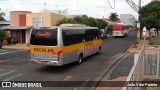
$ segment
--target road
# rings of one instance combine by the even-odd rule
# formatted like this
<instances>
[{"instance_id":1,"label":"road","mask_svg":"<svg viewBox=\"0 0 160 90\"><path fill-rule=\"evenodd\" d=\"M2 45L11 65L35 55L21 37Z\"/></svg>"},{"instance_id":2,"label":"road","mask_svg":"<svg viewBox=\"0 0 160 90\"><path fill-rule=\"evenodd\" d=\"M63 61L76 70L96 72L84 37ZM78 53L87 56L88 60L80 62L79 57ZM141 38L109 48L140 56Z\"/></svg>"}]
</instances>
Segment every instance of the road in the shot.
<instances>
[{"instance_id":1,"label":"road","mask_svg":"<svg viewBox=\"0 0 160 90\"><path fill-rule=\"evenodd\" d=\"M5 62L0 62L0 81L94 81L106 68L110 66L110 62L111 63L113 58L117 57L126 51L134 41L136 38L136 33L137 32L134 31L130 32L129 36L122 38L118 38L108 37L108 39L104 39L103 41L102 50L100 54L95 54L85 59L81 65L77 65L74 63L59 67L49 66L45 66L31 63L26 55L29 52L27 51L19 51L3 54L1 54L2 49L1 51L0 49L0 61L4 61ZM84 88L83 87L79 87L61 88L55 88L51 87L49 88L29 88L29 90L33 89L42 90L84 90ZM9 58L10 57L15 58L17 59L15 59L7 61L5 60L4 56ZM14 88L11 90L20 90L23 88ZM19 54L21 54L21 57L17 58L16 57L18 56L15 56ZM9 89L3 88L5 90L5 89L8 90ZM27 88L24 89L28 90Z\"/></svg>"}]
</instances>

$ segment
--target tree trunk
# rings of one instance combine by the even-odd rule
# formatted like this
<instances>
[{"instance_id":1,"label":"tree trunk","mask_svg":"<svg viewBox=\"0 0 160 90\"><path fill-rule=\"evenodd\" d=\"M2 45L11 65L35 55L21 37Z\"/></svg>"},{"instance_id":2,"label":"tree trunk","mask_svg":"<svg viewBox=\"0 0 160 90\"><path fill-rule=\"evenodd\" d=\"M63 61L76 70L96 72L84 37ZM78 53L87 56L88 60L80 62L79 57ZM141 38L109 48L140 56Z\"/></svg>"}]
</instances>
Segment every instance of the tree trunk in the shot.
<instances>
[{"instance_id":1,"label":"tree trunk","mask_svg":"<svg viewBox=\"0 0 160 90\"><path fill-rule=\"evenodd\" d=\"M159 36L159 31L160 30L156 29L157 36Z\"/></svg>"}]
</instances>

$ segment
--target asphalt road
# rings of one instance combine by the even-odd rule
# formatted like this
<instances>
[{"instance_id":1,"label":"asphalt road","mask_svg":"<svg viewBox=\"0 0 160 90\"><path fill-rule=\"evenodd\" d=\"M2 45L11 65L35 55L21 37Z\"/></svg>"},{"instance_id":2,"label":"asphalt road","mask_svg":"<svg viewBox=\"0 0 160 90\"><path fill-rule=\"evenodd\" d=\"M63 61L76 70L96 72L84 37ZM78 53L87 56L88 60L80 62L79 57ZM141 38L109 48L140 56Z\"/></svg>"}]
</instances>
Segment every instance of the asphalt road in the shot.
<instances>
[{"instance_id":1,"label":"asphalt road","mask_svg":"<svg viewBox=\"0 0 160 90\"><path fill-rule=\"evenodd\" d=\"M1 54L2 49L0 51L0 81L92 81L96 79L110 64L112 61L113 57L118 57L118 56L126 51L134 41L136 38L136 33L137 32L133 31L131 32L130 32L129 36L122 38L115 38L111 36L106 39L103 40L102 50L100 54L95 54L85 59L81 65L77 65L74 63L59 67L49 66L45 66L31 63L27 57L28 56L23 56L25 55L29 52L27 51L20 51L3 54ZM84 90L83 85L82 86L82 87L59 88L55 88L51 87L47 88L23 88L24 89L27 90L35 89L38 90ZM21 57L16 59L5 61L7 62L1 62L2 61L4 61L10 58L10 57L13 58L17 57L20 53ZM22 89L22 88L14 88L11 90L22 90ZM8 90L8 88L1 88L4 90Z\"/></svg>"}]
</instances>

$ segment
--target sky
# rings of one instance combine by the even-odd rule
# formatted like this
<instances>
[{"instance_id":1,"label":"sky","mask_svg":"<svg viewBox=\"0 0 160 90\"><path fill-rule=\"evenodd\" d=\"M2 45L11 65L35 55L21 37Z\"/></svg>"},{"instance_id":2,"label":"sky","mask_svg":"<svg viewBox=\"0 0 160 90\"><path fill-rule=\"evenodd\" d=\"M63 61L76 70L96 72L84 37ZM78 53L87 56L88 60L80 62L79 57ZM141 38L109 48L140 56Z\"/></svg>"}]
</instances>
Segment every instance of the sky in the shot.
<instances>
[{"instance_id":1,"label":"sky","mask_svg":"<svg viewBox=\"0 0 160 90\"><path fill-rule=\"evenodd\" d=\"M107 0L0 0L0 6L1 10L0 12L4 12L6 14L5 17L6 20L10 20L10 11L30 11L34 13L41 12L45 10L45 9L48 10L67 10L69 16L70 15L81 15L85 14L90 17L99 18L103 18L101 17L108 18L111 12L112 13L117 13L118 15L123 14L131 14L135 16L136 19L138 16L137 12L134 11L126 2L126 0L115 0L115 9L112 9L109 5ZM142 2L142 6L146 5L148 3L152 1L150 0L141 0ZM109 0L111 6L114 6L114 0ZM137 4L138 4L138 0L132 0Z\"/></svg>"}]
</instances>

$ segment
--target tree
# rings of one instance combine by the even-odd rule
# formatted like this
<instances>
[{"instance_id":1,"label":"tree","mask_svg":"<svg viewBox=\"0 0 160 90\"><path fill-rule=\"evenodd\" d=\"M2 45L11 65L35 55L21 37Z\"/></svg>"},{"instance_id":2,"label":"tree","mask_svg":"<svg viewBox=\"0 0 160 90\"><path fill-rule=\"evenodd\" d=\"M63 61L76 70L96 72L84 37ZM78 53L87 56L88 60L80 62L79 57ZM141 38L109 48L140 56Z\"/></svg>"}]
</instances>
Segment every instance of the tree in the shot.
<instances>
[{"instance_id":1,"label":"tree","mask_svg":"<svg viewBox=\"0 0 160 90\"><path fill-rule=\"evenodd\" d=\"M3 42L3 41L6 37L5 31L4 30L0 30L0 42L4 43Z\"/></svg>"},{"instance_id":2,"label":"tree","mask_svg":"<svg viewBox=\"0 0 160 90\"><path fill-rule=\"evenodd\" d=\"M67 23L78 24L84 24L88 26L97 27L100 29L104 29L107 25L108 23L104 21L99 19L95 19L91 17L89 18L79 17L75 17L71 19L63 19L59 21L58 21L56 25L59 26L61 24Z\"/></svg>"},{"instance_id":3,"label":"tree","mask_svg":"<svg viewBox=\"0 0 160 90\"><path fill-rule=\"evenodd\" d=\"M140 22L142 27L146 26L148 28L146 29L156 28L157 34L158 35L159 35L158 30L159 28L160 30L160 1L159 0L156 0L152 1L148 4L142 7L139 12L140 16Z\"/></svg>"},{"instance_id":4,"label":"tree","mask_svg":"<svg viewBox=\"0 0 160 90\"><path fill-rule=\"evenodd\" d=\"M111 13L109 17L110 21L116 22L117 20L118 22L118 17L117 13Z\"/></svg>"},{"instance_id":5,"label":"tree","mask_svg":"<svg viewBox=\"0 0 160 90\"><path fill-rule=\"evenodd\" d=\"M3 16L5 16L5 13L3 12L0 12L0 21L6 21ZM1 11L1 7L0 10Z\"/></svg>"}]
</instances>

